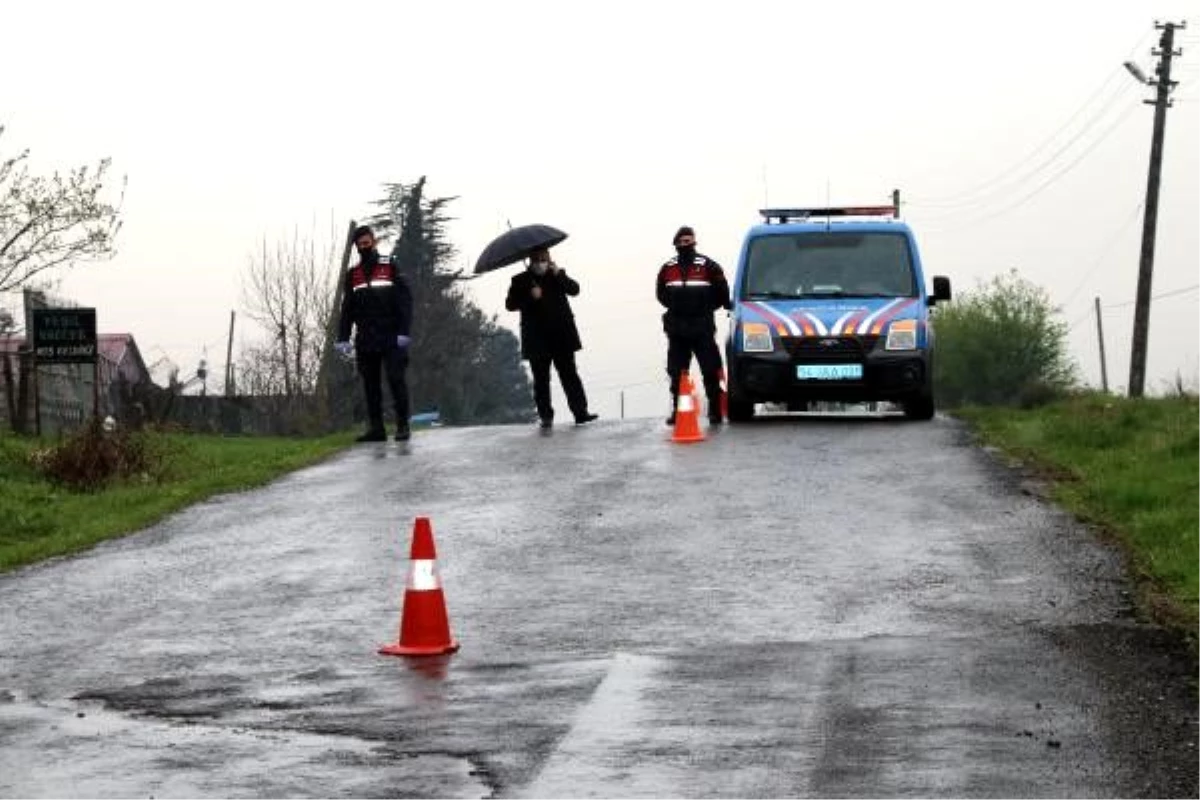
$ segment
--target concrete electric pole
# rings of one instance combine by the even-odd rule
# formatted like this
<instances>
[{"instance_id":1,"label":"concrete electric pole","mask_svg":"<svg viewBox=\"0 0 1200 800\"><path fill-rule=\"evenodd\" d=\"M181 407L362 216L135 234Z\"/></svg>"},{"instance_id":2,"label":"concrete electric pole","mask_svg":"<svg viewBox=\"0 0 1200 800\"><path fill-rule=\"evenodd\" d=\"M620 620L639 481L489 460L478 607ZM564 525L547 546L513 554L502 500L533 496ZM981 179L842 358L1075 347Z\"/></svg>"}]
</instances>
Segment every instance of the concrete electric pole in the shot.
<instances>
[{"instance_id":1,"label":"concrete electric pole","mask_svg":"<svg viewBox=\"0 0 1200 800\"><path fill-rule=\"evenodd\" d=\"M1172 57L1180 54L1173 49L1175 30L1186 27L1186 23L1155 24L1162 32L1159 48L1151 52L1161 58L1155 70L1156 80L1147 79L1143 74L1139 80L1156 89L1156 99L1143 102L1155 105L1155 112L1151 148L1135 308L1128 394L1131 398L1143 396L1145 378L1158 200L1163 156L1163 144L1167 109L1172 105L1170 95L1176 82L1171 80ZM1136 78L1142 71L1130 62L1125 65Z\"/></svg>"}]
</instances>

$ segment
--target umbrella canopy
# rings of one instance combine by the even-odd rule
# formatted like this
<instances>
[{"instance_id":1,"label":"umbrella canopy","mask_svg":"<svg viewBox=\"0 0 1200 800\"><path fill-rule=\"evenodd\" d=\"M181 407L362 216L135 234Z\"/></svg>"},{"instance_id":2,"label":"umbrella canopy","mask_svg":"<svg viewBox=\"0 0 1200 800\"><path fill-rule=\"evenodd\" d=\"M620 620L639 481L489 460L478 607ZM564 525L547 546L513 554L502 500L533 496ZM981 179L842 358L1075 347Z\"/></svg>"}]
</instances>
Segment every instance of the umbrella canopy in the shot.
<instances>
[{"instance_id":1,"label":"umbrella canopy","mask_svg":"<svg viewBox=\"0 0 1200 800\"><path fill-rule=\"evenodd\" d=\"M474 271L479 274L522 261L535 251L556 245L567 238L567 233L548 225L540 224L531 224L513 228L499 236L486 246L477 261Z\"/></svg>"}]
</instances>

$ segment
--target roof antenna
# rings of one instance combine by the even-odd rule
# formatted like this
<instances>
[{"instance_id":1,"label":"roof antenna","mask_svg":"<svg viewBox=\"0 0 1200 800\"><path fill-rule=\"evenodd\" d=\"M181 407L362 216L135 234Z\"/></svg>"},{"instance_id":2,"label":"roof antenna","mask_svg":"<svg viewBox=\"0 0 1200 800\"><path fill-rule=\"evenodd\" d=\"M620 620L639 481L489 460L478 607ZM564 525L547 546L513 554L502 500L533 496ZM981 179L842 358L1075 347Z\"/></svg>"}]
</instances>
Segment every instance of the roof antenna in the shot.
<instances>
[{"instance_id":1,"label":"roof antenna","mask_svg":"<svg viewBox=\"0 0 1200 800\"><path fill-rule=\"evenodd\" d=\"M826 206L828 208L832 207L831 198L831 181L827 176L826 187L826 193L827 197ZM831 219L827 214L826 219L826 231L831 232Z\"/></svg>"}]
</instances>

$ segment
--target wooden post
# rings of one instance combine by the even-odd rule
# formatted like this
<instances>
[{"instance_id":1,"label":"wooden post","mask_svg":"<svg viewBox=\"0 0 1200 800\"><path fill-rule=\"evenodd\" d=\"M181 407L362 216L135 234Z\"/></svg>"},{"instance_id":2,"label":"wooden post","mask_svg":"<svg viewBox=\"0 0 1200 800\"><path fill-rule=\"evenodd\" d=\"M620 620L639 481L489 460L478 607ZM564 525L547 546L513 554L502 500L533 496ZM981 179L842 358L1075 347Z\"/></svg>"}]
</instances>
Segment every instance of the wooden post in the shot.
<instances>
[{"instance_id":1,"label":"wooden post","mask_svg":"<svg viewBox=\"0 0 1200 800\"><path fill-rule=\"evenodd\" d=\"M235 314L235 310L231 310L229 330L227 344L227 356L224 389L224 393L227 397L233 395L233 376L232 351L232 341L234 332Z\"/></svg>"},{"instance_id":2,"label":"wooden post","mask_svg":"<svg viewBox=\"0 0 1200 800\"><path fill-rule=\"evenodd\" d=\"M1099 352L1102 387L1103 392L1107 394L1109 390L1106 361L1105 344L1103 331L1100 299L1097 295L1095 299L1095 310L1097 329L1099 344Z\"/></svg>"},{"instance_id":3,"label":"wooden post","mask_svg":"<svg viewBox=\"0 0 1200 800\"><path fill-rule=\"evenodd\" d=\"M36 348L31 348L30 356L31 358L31 373L33 381L33 394L35 425L35 435L40 438L42 434L40 400L40 382L38 376L38 365L36 353Z\"/></svg>"},{"instance_id":4,"label":"wooden post","mask_svg":"<svg viewBox=\"0 0 1200 800\"><path fill-rule=\"evenodd\" d=\"M353 233L358 226L357 221L352 219L349 223L344 244L344 248L336 280L335 298L326 326L326 338L322 351L321 366L318 373L318 382L316 394L319 402L323 404L327 422L332 421L332 405L330 401L331 381L334 366L333 349L334 340L336 336L345 282L345 277L354 249Z\"/></svg>"}]
</instances>

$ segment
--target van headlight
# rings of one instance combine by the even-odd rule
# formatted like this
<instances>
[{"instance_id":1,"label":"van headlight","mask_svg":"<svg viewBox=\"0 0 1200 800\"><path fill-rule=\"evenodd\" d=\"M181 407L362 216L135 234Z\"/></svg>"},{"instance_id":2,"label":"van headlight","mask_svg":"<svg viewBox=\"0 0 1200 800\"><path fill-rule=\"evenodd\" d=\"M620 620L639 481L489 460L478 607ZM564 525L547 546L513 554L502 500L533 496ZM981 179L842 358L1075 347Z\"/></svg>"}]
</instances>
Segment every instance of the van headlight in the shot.
<instances>
[{"instance_id":1,"label":"van headlight","mask_svg":"<svg viewBox=\"0 0 1200 800\"><path fill-rule=\"evenodd\" d=\"M743 323L742 328L742 348L744 352L770 352L774 349L772 337L769 326L762 323Z\"/></svg>"},{"instance_id":2,"label":"van headlight","mask_svg":"<svg viewBox=\"0 0 1200 800\"><path fill-rule=\"evenodd\" d=\"M892 324L889 329L885 344L885 350L892 351L916 350L917 346L917 320L901 320Z\"/></svg>"}]
</instances>

